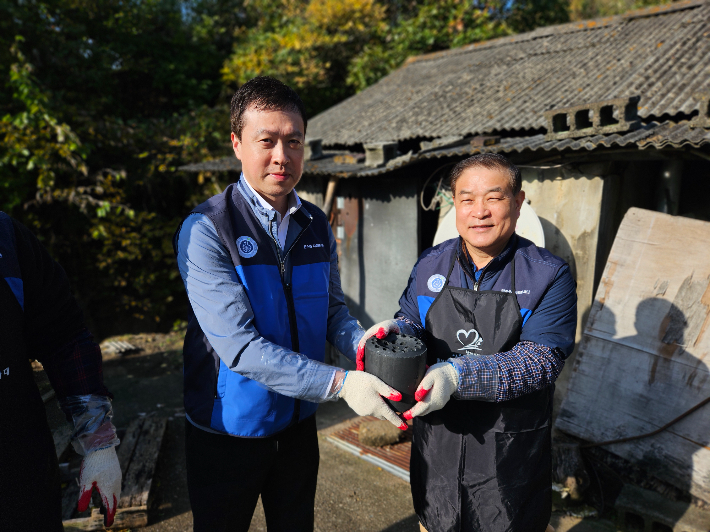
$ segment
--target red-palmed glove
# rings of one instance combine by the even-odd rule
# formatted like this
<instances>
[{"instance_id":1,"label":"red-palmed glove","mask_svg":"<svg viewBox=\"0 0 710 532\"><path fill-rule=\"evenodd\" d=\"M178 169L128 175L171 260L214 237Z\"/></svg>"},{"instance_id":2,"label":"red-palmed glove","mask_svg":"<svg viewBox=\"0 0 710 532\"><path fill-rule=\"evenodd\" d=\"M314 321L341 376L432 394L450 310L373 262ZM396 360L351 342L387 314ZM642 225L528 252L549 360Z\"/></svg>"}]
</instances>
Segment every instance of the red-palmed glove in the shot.
<instances>
[{"instance_id":1,"label":"red-palmed glove","mask_svg":"<svg viewBox=\"0 0 710 532\"><path fill-rule=\"evenodd\" d=\"M104 518L105 526L112 526L121 494L122 474L114 446L104 449L92 452L84 457L81 468L80 477L80 493L78 503L78 512L87 511L91 497L92 489L96 488L102 500L105 510Z\"/></svg>"},{"instance_id":2,"label":"red-palmed glove","mask_svg":"<svg viewBox=\"0 0 710 532\"><path fill-rule=\"evenodd\" d=\"M451 395L457 390L459 378L458 372L450 362L442 362L433 365L428 369L424 377L418 387L415 393L415 397L417 404L408 411L403 413L403 417L408 420L443 408L450 399Z\"/></svg>"},{"instance_id":3,"label":"red-palmed glove","mask_svg":"<svg viewBox=\"0 0 710 532\"><path fill-rule=\"evenodd\" d=\"M385 320L369 328L360 340L358 344L356 356L356 369L359 371L364 371L364 357L365 343L370 337L375 336L379 339L385 338L388 334L393 333L400 334L400 328L395 320Z\"/></svg>"},{"instance_id":4,"label":"red-palmed glove","mask_svg":"<svg viewBox=\"0 0 710 532\"><path fill-rule=\"evenodd\" d=\"M390 422L397 427L403 430L408 428L407 424L403 422L389 405L383 400L383 396L394 401L401 401L402 397L401 393L392 388L376 377L368 373L356 371L347 371L338 393L358 415L365 416L370 415Z\"/></svg>"}]
</instances>

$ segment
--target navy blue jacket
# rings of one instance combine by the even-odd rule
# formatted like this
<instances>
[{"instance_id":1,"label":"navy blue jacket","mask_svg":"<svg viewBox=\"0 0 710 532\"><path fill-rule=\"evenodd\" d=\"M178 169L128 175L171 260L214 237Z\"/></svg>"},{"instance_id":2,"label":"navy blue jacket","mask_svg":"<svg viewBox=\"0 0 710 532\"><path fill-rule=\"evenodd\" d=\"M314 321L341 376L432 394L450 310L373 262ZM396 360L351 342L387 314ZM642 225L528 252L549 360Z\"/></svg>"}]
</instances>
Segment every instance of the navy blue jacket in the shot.
<instances>
[{"instance_id":1,"label":"navy blue jacket","mask_svg":"<svg viewBox=\"0 0 710 532\"><path fill-rule=\"evenodd\" d=\"M502 253L491 261L482 271L479 290L510 291L511 282L510 267L513 250L516 254L516 294L523 319L521 341L528 341L558 349L567 357L573 351L576 327L576 297L569 297L575 291L575 282L566 262L543 248L539 248L527 239L514 235ZM452 255L460 252L457 239L451 239L427 250L423 253L412 271L407 288L400 300L400 311L396 316L404 316L420 326L424 326L426 313L443 285L442 279L447 274ZM453 287L472 288L470 281L457 260L448 283Z\"/></svg>"},{"instance_id":2,"label":"navy blue jacket","mask_svg":"<svg viewBox=\"0 0 710 532\"><path fill-rule=\"evenodd\" d=\"M554 383L574 347L577 320L576 305L576 284L565 261L526 239L513 235L504 250L484 268L474 274L478 279L478 290L511 291L511 260L515 252L516 294L523 319L520 341L510 352L483 356L466 356L450 359L460 375L457 397L490 401L508 400ZM472 282L460 264L467 264L460 247L461 240L457 238L446 241L425 251L413 269L408 284L400 300L400 308L395 317L407 322L415 329L424 330L426 313L443 286L453 255L458 257L448 284L453 287L473 289Z\"/></svg>"}]
</instances>

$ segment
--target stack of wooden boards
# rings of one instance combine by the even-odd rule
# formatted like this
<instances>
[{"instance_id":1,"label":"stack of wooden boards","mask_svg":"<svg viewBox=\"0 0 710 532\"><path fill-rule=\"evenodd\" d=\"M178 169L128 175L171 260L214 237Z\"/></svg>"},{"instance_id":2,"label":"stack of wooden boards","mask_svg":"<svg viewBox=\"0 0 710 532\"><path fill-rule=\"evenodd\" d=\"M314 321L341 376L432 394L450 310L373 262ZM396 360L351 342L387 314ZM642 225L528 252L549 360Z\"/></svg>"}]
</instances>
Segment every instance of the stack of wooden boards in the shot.
<instances>
[{"instance_id":1,"label":"stack of wooden boards","mask_svg":"<svg viewBox=\"0 0 710 532\"><path fill-rule=\"evenodd\" d=\"M121 498L112 528L119 529L142 527L148 525L148 504L155 468L160 451L167 422L165 417L140 417L129 425L116 450L123 477ZM103 517L98 508L91 509L91 516L75 517L79 492L77 481L72 478L63 490L63 523L65 531L87 531L104 530ZM69 445L71 432L68 425L55 433L54 437L57 454L61 464L63 458L73 453Z\"/></svg>"},{"instance_id":2,"label":"stack of wooden boards","mask_svg":"<svg viewBox=\"0 0 710 532\"><path fill-rule=\"evenodd\" d=\"M630 209L620 226L588 318L566 397L556 422L557 429L590 442L601 442L647 433L662 427L710 396L710 247L710 223L638 209ZM710 502L710 404L654 436L605 446L607 450L645 469L650 474L700 499Z\"/></svg>"}]
</instances>

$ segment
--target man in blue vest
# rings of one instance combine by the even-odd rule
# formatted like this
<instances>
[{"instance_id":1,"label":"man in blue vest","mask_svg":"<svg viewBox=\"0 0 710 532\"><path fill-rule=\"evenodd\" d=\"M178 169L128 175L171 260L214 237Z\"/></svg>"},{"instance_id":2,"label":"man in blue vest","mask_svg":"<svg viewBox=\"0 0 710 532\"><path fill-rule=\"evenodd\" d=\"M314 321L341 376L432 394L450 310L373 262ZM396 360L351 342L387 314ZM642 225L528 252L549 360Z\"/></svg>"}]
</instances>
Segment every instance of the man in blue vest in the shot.
<instances>
[{"instance_id":1,"label":"man in blue vest","mask_svg":"<svg viewBox=\"0 0 710 532\"><path fill-rule=\"evenodd\" d=\"M106 526L112 525L121 493L121 472L114 447L120 443L111 420L113 415L109 393L103 383L101 351L84 324L82 313L71 293L67 277L61 266L53 260L35 236L24 225L0 211L0 530L17 532L62 531L62 502L57 459L42 400L34 380L30 359L36 359L42 363L67 418L74 426L72 445L83 458L80 476L79 512L88 508L93 488L97 489L103 502Z\"/></svg>"},{"instance_id":2,"label":"man in blue vest","mask_svg":"<svg viewBox=\"0 0 710 532\"><path fill-rule=\"evenodd\" d=\"M235 92L231 105L231 139L235 154L242 164L240 180L193 210L177 231L174 242L179 267L191 305L184 349L184 396L186 412L186 452L188 487L196 531L247 531L260 494L269 531L313 531L314 505L319 456L314 414L318 403L342 397L359 415L374 415L406 430L407 426L381 397L397 399L402 395L373 376L362 372L346 372L323 363L326 339L352 360L369 335L385 336L390 329L381 327L365 332L347 310L340 283L335 239L323 211L298 197L294 189L303 172L306 117L303 103L292 89L272 78L258 76Z\"/></svg>"},{"instance_id":3,"label":"man in blue vest","mask_svg":"<svg viewBox=\"0 0 710 532\"><path fill-rule=\"evenodd\" d=\"M525 194L521 189L521 171L500 154L479 154L462 161L453 169L450 181L459 236L425 251L414 267L394 321L397 328L426 339L430 366L415 395L418 403L403 416L414 420L411 465L411 486L414 505L423 529L429 532L461 530L481 532L542 532L547 529L551 510L551 418L554 383L574 345L576 326L576 285L566 262L514 233Z\"/></svg>"}]
</instances>

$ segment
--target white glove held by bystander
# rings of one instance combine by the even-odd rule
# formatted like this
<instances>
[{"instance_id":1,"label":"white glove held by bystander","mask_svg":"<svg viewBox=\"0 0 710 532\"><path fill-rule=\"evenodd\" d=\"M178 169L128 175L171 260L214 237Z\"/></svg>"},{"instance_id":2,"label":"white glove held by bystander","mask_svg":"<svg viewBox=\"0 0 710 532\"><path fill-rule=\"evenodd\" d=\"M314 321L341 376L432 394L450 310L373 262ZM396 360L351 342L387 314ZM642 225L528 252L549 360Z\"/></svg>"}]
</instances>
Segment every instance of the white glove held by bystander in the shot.
<instances>
[{"instance_id":1,"label":"white glove held by bystander","mask_svg":"<svg viewBox=\"0 0 710 532\"><path fill-rule=\"evenodd\" d=\"M104 449L92 452L83 459L80 475L80 493L78 503L78 512L83 512L88 508L93 488L96 488L101 498L106 511L104 518L105 526L113 525L114 518L121 495L122 474L114 446Z\"/></svg>"}]
</instances>

